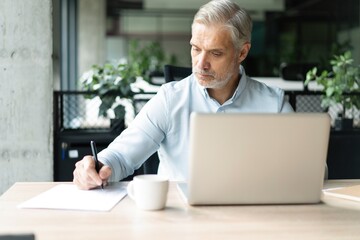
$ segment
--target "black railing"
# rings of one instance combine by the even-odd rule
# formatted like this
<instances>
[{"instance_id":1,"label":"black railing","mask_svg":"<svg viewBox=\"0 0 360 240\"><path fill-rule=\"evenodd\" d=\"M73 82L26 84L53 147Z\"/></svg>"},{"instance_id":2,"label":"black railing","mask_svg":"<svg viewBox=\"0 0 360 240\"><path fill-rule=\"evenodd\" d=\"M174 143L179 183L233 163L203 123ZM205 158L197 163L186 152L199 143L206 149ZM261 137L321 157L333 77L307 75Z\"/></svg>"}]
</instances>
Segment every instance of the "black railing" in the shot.
<instances>
[{"instance_id":1,"label":"black railing","mask_svg":"<svg viewBox=\"0 0 360 240\"><path fill-rule=\"evenodd\" d=\"M319 91L286 91L285 94L293 108L297 112L327 112L330 116L332 120L333 125L336 117L337 119L339 113L342 113L342 106L339 104L335 104L327 108L323 108L321 105L323 92ZM360 127L360 110L353 110L350 117L350 111L347 116L354 119L354 127ZM349 93L346 95L357 96L360 98L360 93Z\"/></svg>"},{"instance_id":2,"label":"black railing","mask_svg":"<svg viewBox=\"0 0 360 240\"><path fill-rule=\"evenodd\" d=\"M54 104L54 131L73 130L105 130L110 128L111 122L110 117L99 116L98 112L101 101L97 96L97 92L77 91L55 91L53 104ZM143 93L136 95L131 107L134 109L134 114L137 114L143 106L155 93Z\"/></svg>"},{"instance_id":3,"label":"black railing","mask_svg":"<svg viewBox=\"0 0 360 240\"><path fill-rule=\"evenodd\" d=\"M71 130L108 130L111 124L110 118L107 118L98 116L98 108L101 102L99 98L96 98L96 92L72 91L54 91L54 131ZM333 121L337 117L338 113L343 111L341 105L335 105L329 108L325 109L321 107L322 92L308 91L286 91L285 95L288 100L296 112L328 112ZM155 93L142 93L137 95L136 95L132 105L135 114L137 114L143 106ZM355 126L359 126L360 111L354 111L354 122ZM359 93L356 94L360 97Z\"/></svg>"}]
</instances>

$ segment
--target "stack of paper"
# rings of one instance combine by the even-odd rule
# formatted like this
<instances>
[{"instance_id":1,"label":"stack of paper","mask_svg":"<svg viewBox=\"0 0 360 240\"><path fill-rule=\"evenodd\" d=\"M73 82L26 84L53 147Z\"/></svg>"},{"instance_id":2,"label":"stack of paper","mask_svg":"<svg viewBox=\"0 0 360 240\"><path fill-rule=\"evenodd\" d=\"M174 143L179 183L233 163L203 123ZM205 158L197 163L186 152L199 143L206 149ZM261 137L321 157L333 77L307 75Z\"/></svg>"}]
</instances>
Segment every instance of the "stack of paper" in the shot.
<instances>
[{"instance_id":1,"label":"stack of paper","mask_svg":"<svg viewBox=\"0 0 360 240\"><path fill-rule=\"evenodd\" d=\"M110 211L120 200L126 196L127 192L126 187L118 184L107 186L102 190L101 188L90 190L79 190L75 185L71 184L59 184L45 192L42 193L24 202L17 207L22 208L33 208L54 209L77 210L104 211Z\"/></svg>"}]
</instances>

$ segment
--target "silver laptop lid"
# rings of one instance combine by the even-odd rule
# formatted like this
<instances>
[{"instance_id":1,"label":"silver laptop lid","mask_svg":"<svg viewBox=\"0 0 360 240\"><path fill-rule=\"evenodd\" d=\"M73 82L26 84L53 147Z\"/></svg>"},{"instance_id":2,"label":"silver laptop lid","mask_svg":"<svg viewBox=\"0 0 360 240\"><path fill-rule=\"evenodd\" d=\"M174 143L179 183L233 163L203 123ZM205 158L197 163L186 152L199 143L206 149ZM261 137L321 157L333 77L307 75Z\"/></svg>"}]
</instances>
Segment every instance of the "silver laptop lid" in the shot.
<instances>
[{"instance_id":1,"label":"silver laptop lid","mask_svg":"<svg viewBox=\"0 0 360 240\"><path fill-rule=\"evenodd\" d=\"M269 204L312 203L319 202L323 184L330 127L330 117L324 113L259 114L227 114L193 113L191 117L188 195L188 204Z\"/></svg>"}]
</instances>

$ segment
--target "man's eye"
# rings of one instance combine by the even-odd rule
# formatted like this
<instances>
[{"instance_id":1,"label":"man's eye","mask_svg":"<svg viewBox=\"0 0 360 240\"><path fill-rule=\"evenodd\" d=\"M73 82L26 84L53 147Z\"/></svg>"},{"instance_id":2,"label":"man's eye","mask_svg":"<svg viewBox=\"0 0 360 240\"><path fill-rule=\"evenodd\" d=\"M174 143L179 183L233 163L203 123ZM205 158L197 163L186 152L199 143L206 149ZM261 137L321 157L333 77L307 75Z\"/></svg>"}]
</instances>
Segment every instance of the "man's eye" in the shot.
<instances>
[{"instance_id":1,"label":"man's eye","mask_svg":"<svg viewBox=\"0 0 360 240\"><path fill-rule=\"evenodd\" d=\"M201 50L198 48L193 47L193 51L198 52Z\"/></svg>"},{"instance_id":2,"label":"man's eye","mask_svg":"<svg viewBox=\"0 0 360 240\"><path fill-rule=\"evenodd\" d=\"M216 57L218 57L222 55L222 53L220 52L212 52L212 54Z\"/></svg>"}]
</instances>

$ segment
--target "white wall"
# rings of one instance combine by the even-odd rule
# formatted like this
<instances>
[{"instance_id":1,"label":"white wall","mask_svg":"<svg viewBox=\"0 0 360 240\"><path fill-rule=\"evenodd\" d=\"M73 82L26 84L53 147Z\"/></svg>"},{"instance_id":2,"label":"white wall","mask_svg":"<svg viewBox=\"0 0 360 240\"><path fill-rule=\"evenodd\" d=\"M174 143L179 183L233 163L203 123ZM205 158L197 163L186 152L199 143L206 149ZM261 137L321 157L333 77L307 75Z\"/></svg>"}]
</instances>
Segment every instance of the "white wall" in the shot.
<instances>
[{"instance_id":1,"label":"white wall","mask_svg":"<svg viewBox=\"0 0 360 240\"><path fill-rule=\"evenodd\" d=\"M127 44L128 44L129 36L135 36L134 39L149 41L159 41L163 50L167 57L174 55L176 56L178 61L177 65L182 66L191 66L190 50L191 26L193 18L193 14L173 15L165 12L164 14L145 14L141 17L141 11L131 11L123 13L119 20L120 25L118 30L125 36L106 36L106 60L110 61L120 59L126 57L128 53Z\"/></svg>"},{"instance_id":2,"label":"white wall","mask_svg":"<svg viewBox=\"0 0 360 240\"><path fill-rule=\"evenodd\" d=\"M52 68L52 17L52 7L51 0L0 0L0 7L0 167L0 195L16 181L51 181L53 177L52 93L53 89Z\"/></svg>"},{"instance_id":3,"label":"white wall","mask_svg":"<svg viewBox=\"0 0 360 240\"><path fill-rule=\"evenodd\" d=\"M90 69L92 65L97 64L103 64L105 61L105 50L106 20L106 7L105 0L78 0L78 71L79 77L86 71Z\"/></svg>"}]
</instances>

